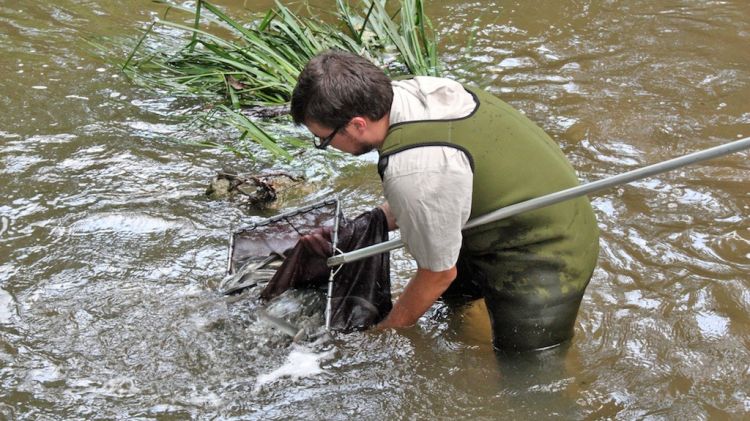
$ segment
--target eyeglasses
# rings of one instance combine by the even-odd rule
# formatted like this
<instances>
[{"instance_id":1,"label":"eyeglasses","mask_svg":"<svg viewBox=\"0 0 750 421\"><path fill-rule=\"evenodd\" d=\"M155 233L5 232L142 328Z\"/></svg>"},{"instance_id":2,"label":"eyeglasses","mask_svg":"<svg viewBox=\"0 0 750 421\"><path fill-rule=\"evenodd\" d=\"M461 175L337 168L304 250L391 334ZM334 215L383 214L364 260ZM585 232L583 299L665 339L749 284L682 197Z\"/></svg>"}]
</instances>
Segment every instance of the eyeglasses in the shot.
<instances>
[{"instance_id":1,"label":"eyeglasses","mask_svg":"<svg viewBox=\"0 0 750 421\"><path fill-rule=\"evenodd\" d=\"M313 141L314 146L318 149L322 150L327 148L334 138L339 131L348 125L348 123L340 126L333 130L331 134L323 138L316 136Z\"/></svg>"}]
</instances>

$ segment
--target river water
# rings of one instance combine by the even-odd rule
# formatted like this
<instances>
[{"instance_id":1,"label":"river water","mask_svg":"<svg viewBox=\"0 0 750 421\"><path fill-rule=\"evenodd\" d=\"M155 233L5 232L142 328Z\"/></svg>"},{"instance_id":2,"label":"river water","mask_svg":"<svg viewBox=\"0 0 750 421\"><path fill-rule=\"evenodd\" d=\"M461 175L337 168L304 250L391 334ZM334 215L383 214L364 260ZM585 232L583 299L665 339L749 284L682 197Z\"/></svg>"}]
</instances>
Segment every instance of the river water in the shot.
<instances>
[{"instance_id":1,"label":"river water","mask_svg":"<svg viewBox=\"0 0 750 421\"><path fill-rule=\"evenodd\" d=\"M66 1L4 1L0 10L0 272L0 419L415 419L434 418L523 419L556 417L582 419L742 419L750 414L750 195L747 151L597 194L592 198L602 233L599 265L584 298L572 343L564 349L532 357L496 357L482 333L437 304L417 326L403 331L341 335L313 343L294 344L256 319L249 304L226 302L216 291L224 275L228 232L250 221L338 194L350 217L382 201L372 157L355 159L309 150L288 167L242 161L228 153L194 147L181 140L227 140L237 135L229 130L192 130L184 117L201 105L137 87L83 41L130 39L165 8L152 2ZM441 56L452 76L495 92L539 123L557 140L586 182L750 135L750 3L744 0L602 1L589 0L448 2L429 3L427 11L441 35ZM311 187L290 193L271 210L253 213L235 203L205 198L204 189L217 170L229 166L251 173L275 168L306 175ZM400 291L414 267L407 255L393 252L393 290ZM266 9L271 1L219 2L235 16ZM294 296L280 306L295 307Z\"/></svg>"}]
</instances>

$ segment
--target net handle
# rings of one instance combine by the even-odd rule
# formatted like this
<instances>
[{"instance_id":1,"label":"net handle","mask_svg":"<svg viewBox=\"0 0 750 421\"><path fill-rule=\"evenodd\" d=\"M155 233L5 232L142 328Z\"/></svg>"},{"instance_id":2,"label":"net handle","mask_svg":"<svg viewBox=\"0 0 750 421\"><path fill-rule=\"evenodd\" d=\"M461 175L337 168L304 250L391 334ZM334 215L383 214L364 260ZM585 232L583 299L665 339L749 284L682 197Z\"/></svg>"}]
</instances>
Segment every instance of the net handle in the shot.
<instances>
[{"instance_id":1,"label":"net handle","mask_svg":"<svg viewBox=\"0 0 750 421\"><path fill-rule=\"evenodd\" d=\"M332 301L334 277L338 271L331 269L330 271L326 298L325 321L325 325L326 331L330 331L331 320L332 316ZM338 249L338 231L340 219L340 203L337 196L334 200L336 204L334 218L332 244L332 255L335 255Z\"/></svg>"}]
</instances>

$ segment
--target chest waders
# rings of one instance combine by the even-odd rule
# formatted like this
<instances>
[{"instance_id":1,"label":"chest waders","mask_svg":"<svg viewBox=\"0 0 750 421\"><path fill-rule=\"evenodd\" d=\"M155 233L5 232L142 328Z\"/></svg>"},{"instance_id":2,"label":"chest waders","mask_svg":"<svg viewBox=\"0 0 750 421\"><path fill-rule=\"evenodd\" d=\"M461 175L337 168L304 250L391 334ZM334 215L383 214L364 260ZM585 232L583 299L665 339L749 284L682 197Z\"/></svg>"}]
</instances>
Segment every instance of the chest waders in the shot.
<instances>
[{"instance_id":1,"label":"chest waders","mask_svg":"<svg viewBox=\"0 0 750 421\"><path fill-rule=\"evenodd\" d=\"M572 337L576 317L583 294L595 267L598 253L598 230L594 214L587 197L580 197L464 231L461 253L457 264L458 276L443 296L451 302L485 298L493 330L493 344L498 349L506 351L524 351L554 346ZM410 148L439 145L458 148L467 154L474 173L472 202L470 219L513 204L578 185L576 173L559 148L544 131L519 112L491 94L467 88L479 106L470 115L461 119L417 121L392 124L380 152L379 173L383 176L389 156Z\"/></svg>"}]
</instances>

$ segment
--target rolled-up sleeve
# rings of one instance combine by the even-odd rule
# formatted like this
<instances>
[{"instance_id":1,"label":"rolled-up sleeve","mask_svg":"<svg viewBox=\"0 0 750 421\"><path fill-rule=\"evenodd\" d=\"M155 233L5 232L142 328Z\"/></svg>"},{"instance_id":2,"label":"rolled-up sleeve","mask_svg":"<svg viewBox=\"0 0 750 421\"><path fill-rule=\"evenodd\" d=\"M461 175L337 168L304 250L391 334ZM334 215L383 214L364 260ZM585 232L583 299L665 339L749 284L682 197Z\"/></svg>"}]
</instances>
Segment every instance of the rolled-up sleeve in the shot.
<instances>
[{"instance_id":1,"label":"rolled-up sleeve","mask_svg":"<svg viewBox=\"0 0 750 421\"><path fill-rule=\"evenodd\" d=\"M460 250L462 238L461 230L469 217L471 209L473 175L469 161L464 152L453 147L433 146L426 146L403 151L389 157L389 161L383 177L384 193L399 226L402 240L420 268L435 271L447 270L456 264Z\"/></svg>"}]
</instances>

